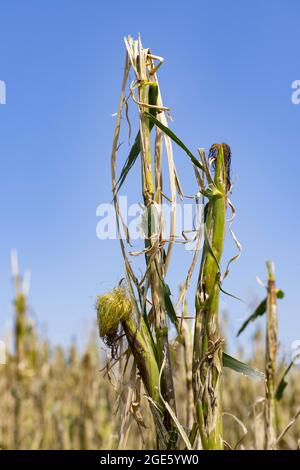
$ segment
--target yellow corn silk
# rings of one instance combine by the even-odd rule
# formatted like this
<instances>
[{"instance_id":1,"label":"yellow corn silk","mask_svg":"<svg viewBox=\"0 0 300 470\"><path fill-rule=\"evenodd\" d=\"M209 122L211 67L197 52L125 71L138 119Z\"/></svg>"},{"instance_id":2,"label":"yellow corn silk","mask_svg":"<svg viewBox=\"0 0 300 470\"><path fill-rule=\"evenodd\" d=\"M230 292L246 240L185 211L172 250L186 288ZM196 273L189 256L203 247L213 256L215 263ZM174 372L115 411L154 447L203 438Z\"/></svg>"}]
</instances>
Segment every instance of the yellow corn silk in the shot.
<instances>
[{"instance_id":1,"label":"yellow corn silk","mask_svg":"<svg viewBox=\"0 0 300 470\"><path fill-rule=\"evenodd\" d=\"M131 317L133 308L131 300L127 297L126 290L122 287L117 287L110 292L105 294L98 297L96 304L98 320L99 333L100 337L104 337L113 334L117 331L119 323L127 320Z\"/></svg>"}]
</instances>

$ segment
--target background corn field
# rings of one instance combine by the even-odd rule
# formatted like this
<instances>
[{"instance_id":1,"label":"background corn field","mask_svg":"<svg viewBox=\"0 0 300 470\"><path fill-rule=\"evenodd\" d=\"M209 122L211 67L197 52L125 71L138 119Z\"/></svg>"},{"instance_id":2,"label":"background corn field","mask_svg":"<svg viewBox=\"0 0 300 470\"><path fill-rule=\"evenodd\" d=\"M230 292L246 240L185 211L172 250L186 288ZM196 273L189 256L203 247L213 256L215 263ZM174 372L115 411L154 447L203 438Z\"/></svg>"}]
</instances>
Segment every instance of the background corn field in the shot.
<instances>
[{"instance_id":1,"label":"background corn field","mask_svg":"<svg viewBox=\"0 0 300 470\"><path fill-rule=\"evenodd\" d=\"M104 369L106 362L105 354L99 350L99 342L96 330L92 332L89 343L84 351L79 351L74 343L67 350L59 346L54 347L37 332L29 320L24 337L25 345L24 356L19 366L21 380L17 380L16 356L10 351L7 355L7 365L0 365L0 448L5 449L16 449L16 426L19 422L19 439L18 448L23 449L118 449L121 438L120 419L122 407L122 393L118 379L119 365L107 374ZM255 382L225 368L224 375L223 400L224 416L224 437L228 448L263 448L264 431L262 401L264 394L264 383ZM298 410L300 401L300 387L298 370L294 370L289 377L288 386L278 407L278 429L283 430ZM140 426L133 420L126 448L131 449L143 448L148 449L155 448L155 433L148 405L142 395L141 400L142 412L146 427ZM187 403L187 390L181 378L185 375L183 349L181 345L171 354L175 364L179 408L178 412L184 423ZM264 344L262 331L259 327L252 341L253 358L244 357L243 351L239 351L239 357L250 360L251 364L263 369L264 365ZM300 427L300 421L284 436L279 445L279 449L297 449ZM16 401L21 403L19 421L15 418ZM125 392L129 378L127 376L123 385Z\"/></svg>"}]
</instances>

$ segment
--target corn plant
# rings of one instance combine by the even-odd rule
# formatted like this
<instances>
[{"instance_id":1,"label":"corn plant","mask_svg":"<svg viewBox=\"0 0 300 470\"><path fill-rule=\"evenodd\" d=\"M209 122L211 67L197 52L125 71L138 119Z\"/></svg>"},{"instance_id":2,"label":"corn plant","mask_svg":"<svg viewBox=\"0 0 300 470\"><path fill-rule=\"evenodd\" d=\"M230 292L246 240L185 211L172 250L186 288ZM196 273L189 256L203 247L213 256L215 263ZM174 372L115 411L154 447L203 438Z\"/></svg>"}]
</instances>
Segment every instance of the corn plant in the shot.
<instances>
[{"instance_id":1,"label":"corn plant","mask_svg":"<svg viewBox=\"0 0 300 470\"><path fill-rule=\"evenodd\" d=\"M127 51L123 87L112 153L112 179L114 199L117 215L119 215L118 199L117 195L130 169L140 154L141 168L141 189L145 210L145 220L146 232L144 249L140 252L145 256L146 269L143 282L138 281L129 263L122 240L120 240L125 262L127 285L126 290L120 287L109 294L100 298L97 305L100 333L112 346L117 335L118 326L121 322L133 355L138 365L143 382L151 400L151 406L158 429L163 430L157 433L158 446L163 448L175 445L176 435L170 414L161 403L165 401L173 412L176 413L175 395L168 337L167 314L173 314L173 321L177 322L174 311L169 312L165 302L168 301L168 288L164 281L173 243L175 216L173 211L168 247L165 254L165 242L162 236L161 220L155 220L155 214L160 212L162 201L162 133L157 127L155 139L155 153L151 151L150 132L154 126L147 114L154 116L160 111L162 121L165 109L163 106L156 74L162 58L152 55L149 50L143 48L140 40L134 41L128 37L125 42ZM122 108L127 102L124 93L130 67L135 75L135 80L129 90L138 107L139 121L140 128L131 151L118 180L116 178L116 157ZM172 192L172 201L176 198L175 186L176 176L170 139L166 136L169 168L169 181ZM118 321L103 333L103 323L106 317L110 317L113 310ZM151 312L147 311L147 302L151 302ZM147 298L148 288L152 299ZM134 95L137 88L137 97Z\"/></svg>"},{"instance_id":2,"label":"corn plant","mask_svg":"<svg viewBox=\"0 0 300 470\"><path fill-rule=\"evenodd\" d=\"M278 342L278 314L277 299L282 299L284 295L283 291L276 288L275 277L275 268L274 264L267 260L267 286L266 284L267 296L260 303L255 310L244 322L238 332L238 336L244 331L249 324L266 313L266 330L265 353L264 368L265 366L265 393L263 414L264 416L264 438L263 447L267 450L273 450L277 448L280 441L295 423L300 414L298 409L292 420L283 430L278 437L278 431L281 423L280 414L278 407L278 403L282 398L287 385L286 379L292 368L297 355L293 359L285 369L280 380L278 380L278 373L279 369L277 364Z\"/></svg>"},{"instance_id":3,"label":"corn plant","mask_svg":"<svg viewBox=\"0 0 300 470\"><path fill-rule=\"evenodd\" d=\"M124 434L129 425L130 395L140 387L136 373L136 366L142 379L155 424L158 448L179 448L183 446L189 449L198 444L204 449L223 449L221 384L223 365L257 378L263 375L224 353L218 324L219 296L223 280L229 272L229 265L239 254L230 260L222 277L220 266L226 227L226 215L228 207L235 211L227 195L231 189L230 176L231 151L227 144L213 144L207 159L203 149L199 149L199 157L195 156L168 126L167 116L170 110L163 105L157 74L163 59L142 46L141 40L129 37L125 39L126 55L122 89L112 149L112 188L119 232L126 234L125 240L120 235L120 242L125 268L125 281L110 292L97 298L99 333L111 350L112 361L121 361L120 346L124 332L127 342L127 357L133 359L129 393L123 401L127 407L121 427ZM191 278L196 265L201 241L200 229L195 230L196 249L178 300L174 306L166 276L174 243L185 243L175 235L175 218L177 198L185 199L173 159L172 141L176 143L188 156L198 189L193 199L198 206L200 196L205 204L204 219L204 242L196 295L194 338L190 338L189 327L184 317L185 301ZM127 250L130 243L130 234L122 218L118 200L119 194L130 172L138 160L141 168L141 193L144 205L145 244L141 250L134 252ZM122 110L126 108L126 117L129 122L129 97L138 108L139 129L133 145L118 177L117 166ZM170 351L179 343L185 347L186 384L189 398L186 413L186 425L180 423L174 383L175 374ZM162 199L169 200L172 215L169 235L164 237L162 214ZM145 260L145 271L140 277L135 274L130 258L143 255ZM163 170L163 143L166 150L168 171L167 180L171 193L168 197L164 192L166 174ZM135 80L129 84L129 90L126 94L130 69L134 72ZM176 332L176 339L170 343L170 324ZM237 247L240 252L240 245L230 228ZM151 132L154 128L155 134L151 140ZM122 434L122 445L126 442Z\"/></svg>"}]
</instances>

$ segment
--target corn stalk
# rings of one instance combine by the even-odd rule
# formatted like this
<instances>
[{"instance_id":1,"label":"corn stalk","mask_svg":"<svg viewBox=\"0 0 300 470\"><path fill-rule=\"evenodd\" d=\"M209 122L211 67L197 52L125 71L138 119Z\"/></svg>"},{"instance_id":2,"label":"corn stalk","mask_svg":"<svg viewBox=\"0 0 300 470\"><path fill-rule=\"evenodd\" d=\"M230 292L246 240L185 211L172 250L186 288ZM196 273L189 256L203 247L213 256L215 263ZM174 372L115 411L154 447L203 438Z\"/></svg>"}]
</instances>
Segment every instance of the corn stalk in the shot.
<instances>
[{"instance_id":1,"label":"corn stalk","mask_svg":"<svg viewBox=\"0 0 300 470\"><path fill-rule=\"evenodd\" d=\"M278 335L277 312L277 293L275 283L275 271L273 263L267 262L268 282L267 311L266 344L265 375L266 374L265 407L265 449L273 449L276 442L276 410L275 387L276 360L278 345L277 337Z\"/></svg>"},{"instance_id":2,"label":"corn stalk","mask_svg":"<svg viewBox=\"0 0 300 470\"><path fill-rule=\"evenodd\" d=\"M153 55L149 49L143 49L140 39L135 40L130 37L124 39L127 51L121 97L114 138L112 154L112 182L118 229L125 227L120 215L118 200L118 192L139 155L141 164L141 182L142 194L145 210L145 248L135 255L144 254L146 269L141 281L137 280L127 256L125 244L120 236L121 249L124 259L128 292L134 305L134 316L121 321L132 354L135 360L152 404L151 406L157 427L164 426L165 434L163 438L158 432L158 446L162 448L166 446L174 447L176 439L173 422L170 413L162 404L164 400L176 414L176 408L172 366L170 356L167 319L167 308L165 304L166 288L164 281L173 241L173 234L175 223L175 213L172 207L171 232L165 255L164 248L165 241L162 236L161 212L163 179L162 174L162 156L163 134L156 128L154 146L152 151L150 134L154 125L147 116L149 114L153 116L159 115L160 120L166 120L156 73L162 62L161 58ZM129 100L124 96L130 68L134 73L135 79L130 85L130 93L134 102L138 106L139 131L118 180L116 176L116 162L122 110ZM176 199L176 189L175 184L176 172L173 161L172 148L169 139L165 137L167 151L172 205ZM150 297L146 294L149 289Z\"/></svg>"},{"instance_id":3,"label":"corn stalk","mask_svg":"<svg viewBox=\"0 0 300 470\"><path fill-rule=\"evenodd\" d=\"M193 358L193 384L195 408L202 445L203 449L223 449L222 426L221 388L222 376L222 364L223 342L219 332L218 317L220 282L220 271L219 264L221 260L225 235L225 230L227 199L227 195L230 185L230 149L225 143L212 146L210 153L210 159L213 163L215 170L213 186L214 192L209 196L205 211L205 219L204 223L205 239L197 287L195 304L196 310Z\"/></svg>"},{"instance_id":4,"label":"corn stalk","mask_svg":"<svg viewBox=\"0 0 300 470\"><path fill-rule=\"evenodd\" d=\"M163 285L161 281L163 276L162 250L157 246L161 238L158 232L158 226L155 222L155 214L160 211L161 194L158 194L154 184L153 166L150 137L150 121L145 115L145 111L149 111L148 105L151 94L157 95L157 82L151 82L151 73L147 64L149 52L140 46L137 64L139 71L136 79L140 81L139 94L139 100L141 147L142 177L143 197L147 215L147 237L145 242L146 250L146 263L149 274L156 339L156 344L158 359L158 365L161 369L165 353L167 360L162 375L162 392L164 397L174 410L176 410L173 378L168 341L168 333L166 309L164 303ZM171 428L170 416L166 412L164 421L167 430Z\"/></svg>"}]
</instances>

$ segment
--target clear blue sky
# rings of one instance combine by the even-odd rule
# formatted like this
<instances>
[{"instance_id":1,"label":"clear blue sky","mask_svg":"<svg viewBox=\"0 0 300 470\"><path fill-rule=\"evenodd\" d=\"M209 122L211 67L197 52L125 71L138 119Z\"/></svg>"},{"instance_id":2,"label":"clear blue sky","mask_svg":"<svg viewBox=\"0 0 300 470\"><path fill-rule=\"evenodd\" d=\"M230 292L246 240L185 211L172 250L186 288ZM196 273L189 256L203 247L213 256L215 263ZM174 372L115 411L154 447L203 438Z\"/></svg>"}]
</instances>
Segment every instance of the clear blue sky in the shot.
<instances>
[{"instance_id":1,"label":"clear blue sky","mask_svg":"<svg viewBox=\"0 0 300 470\"><path fill-rule=\"evenodd\" d=\"M0 79L6 81L8 103L0 108L0 332L12 317L12 292L9 255L12 246L18 249L22 269L30 268L32 272L30 303L41 327L47 324L47 333L54 342L68 342L73 334L81 338L90 328L96 294L113 287L122 275L122 264L118 242L100 241L96 238L96 208L99 203L111 200L110 183L110 153L114 122L111 114L117 110L124 57L123 36L141 33L144 45L166 58L159 78L165 101L172 109L173 128L191 148L208 147L214 142L225 141L232 146L235 185L233 199L237 209L235 230L243 245L243 256L233 267L225 288L249 301L255 296L258 300L265 292L255 282L255 274L264 277L266 259L270 258L276 262L278 284L286 293L286 299L280 303L280 335L283 347L289 349L291 342L300 337L299 287L300 271L298 246L299 234L300 107L291 103L291 83L300 77L299 19L300 4L297 0L281 1L198 1L105 2L98 0L7 0L0 3L1 24L0 35ZM235 332L248 312L247 305L222 298L230 313L230 330ZM175 159L187 193L190 183L186 157L176 149ZM169 278L174 291L179 280L177 268ZM251 331L242 338L240 344L248 339Z\"/></svg>"}]
</instances>

